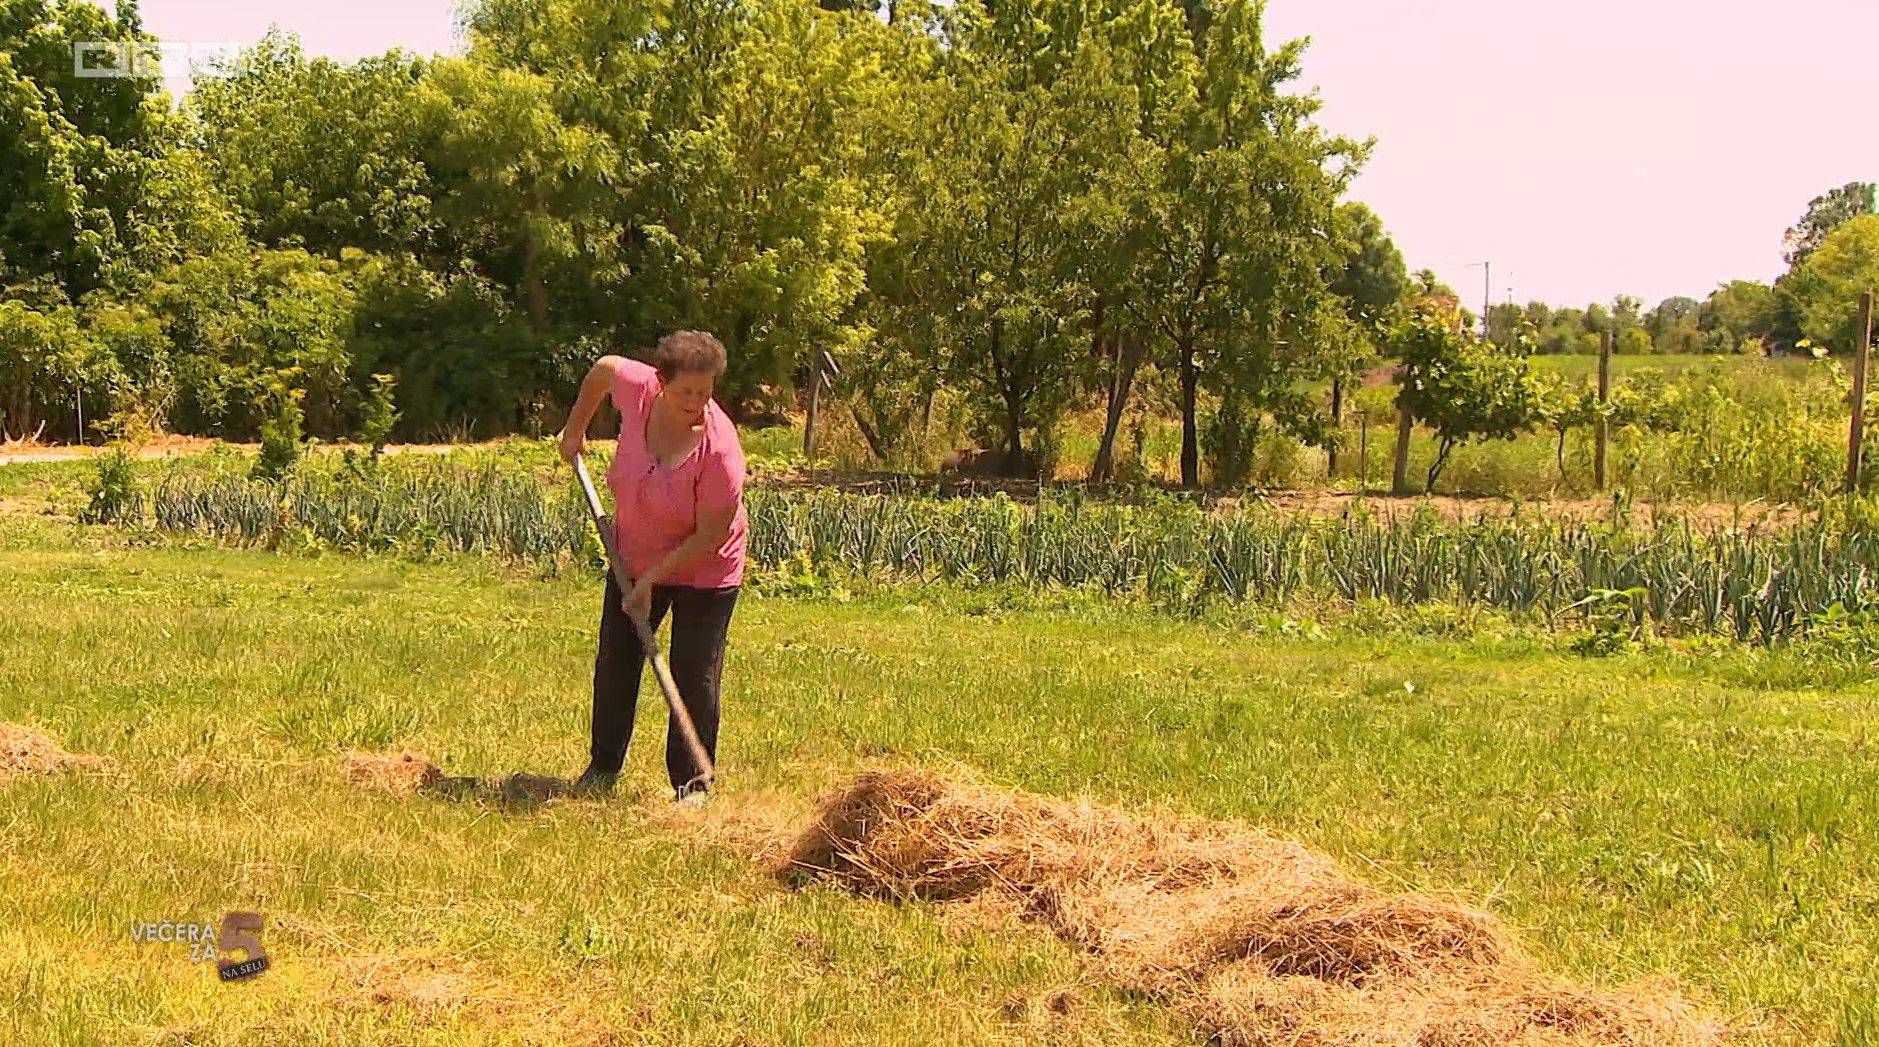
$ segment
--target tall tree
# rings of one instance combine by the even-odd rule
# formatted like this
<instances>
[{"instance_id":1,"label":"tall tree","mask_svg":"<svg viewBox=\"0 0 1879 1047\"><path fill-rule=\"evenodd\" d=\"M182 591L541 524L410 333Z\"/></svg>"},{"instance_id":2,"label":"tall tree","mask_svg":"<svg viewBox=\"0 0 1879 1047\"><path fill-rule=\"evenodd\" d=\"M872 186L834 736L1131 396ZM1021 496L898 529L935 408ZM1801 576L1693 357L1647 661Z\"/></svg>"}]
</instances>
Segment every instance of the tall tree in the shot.
<instances>
[{"instance_id":1,"label":"tall tree","mask_svg":"<svg viewBox=\"0 0 1879 1047\"><path fill-rule=\"evenodd\" d=\"M1338 208L1339 234L1345 245L1330 281L1330 290L1342 299L1346 310L1354 322L1379 332L1408 292L1411 285L1402 254L1388 234L1379 216L1365 204L1352 201Z\"/></svg>"},{"instance_id":2,"label":"tall tree","mask_svg":"<svg viewBox=\"0 0 1879 1047\"><path fill-rule=\"evenodd\" d=\"M36 296L74 300L90 291L131 277L126 251L134 245L128 228L156 158L173 150L164 101L153 79L130 76L80 77L73 71L74 45L81 42L147 42L134 2L123 4L114 16L87 2L53 3L48 0L6 0L0 11L0 117L0 287L30 283Z\"/></svg>"},{"instance_id":3,"label":"tall tree","mask_svg":"<svg viewBox=\"0 0 1879 1047\"><path fill-rule=\"evenodd\" d=\"M1103 41L1136 113L1134 133L1115 142L1117 158L1130 175L1105 189L1086 212L1082 236L1099 249L1088 253L1086 276L1092 299L1090 320L1091 386L1102 394L1105 422L1088 476L1097 483L1111 479L1116 466L1116 445L1124 416L1143 388L1142 368L1151 363L1160 338L1146 304L1153 300L1158 269L1152 260L1162 232L1160 216L1169 212L1169 195L1179 190L1170 180L1169 158L1185 122L1199 72L1196 50L1210 23L1203 3L1189 2L1179 8L1151 0L1122 5L1106 26Z\"/></svg>"},{"instance_id":4,"label":"tall tree","mask_svg":"<svg viewBox=\"0 0 1879 1047\"><path fill-rule=\"evenodd\" d=\"M943 15L948 46L939 56L925 155L910 173L909 191L923 206L901 212L895 235L898 271L911 277L913 298L932 310L933 338L946 348L947 375L969 397L981 436L1000 447L1006 472L1030 472L1048 463L1057 419L1077 390L1084 373L1093 298L1092 278L1109 246L1088 234L1131 183L1130 148L1138 117L1099 35L1101 9L1073 0L1001 3L995 17L976 4L956 5Z\"/></svg>"},{"instance_id":5,"label":"tall tree","mask_svg":"<svg viewBox=\"0 0 1879 1047\"><path fill-rule=\"evenodd\" d=\"M1861 294L1879 288L1879 215L1861 215L1839 226L1784 280L1784 289L1798 310L1802 335L1837 352L1851 352L1858 343L1857 304Z\"/></svg>"},{"instance_id":6,"label":"tall tree","mask_svg":"<svg viewBox=\"0 0 1879 1047\"><path fill-rule=\"evenodd\" d=\"M1870 182L1853 181L1813 198L1801 219L1784 236L1785 258L1791 269L1798 267L1838 228L1857 217L1879 212L1879 187Z\"/></svg>"},{"instance_id":7,"label":"tall tree","mask_svg":"<svg viewBox=\"0 0 1879 1047\"><path fill-rule=\"evenodd\" d=\"M1777 306L1775 292L1771 286L1754 281L1738 280L1722 285L1704 302L1699 315L1699 328L1710 352L1740 353L1751 342L1766 338L1777 322Z\"/></svg>"},{"instance_id":8,"label":"tall tree","mask_svg":"<svg viewBox=\"0 0 1879 1047\"><path fill-rule=\"evenodd\" d=\"M1654 352L1666 354L1686 354L1700 351L1703 345L1699 329L1701 303L1687 296L1677 296L1663 300L1643 318L1644 331L1650 339Z\"/></svg>"},{"instance_id":9,"label":"tall tree","mask_svg":"<svg viewBox=\"0 0 1879 1047\"><path fill-rule=\"evenodd\" d=\"M1204 383L1221 401L1216 423L1229 473L1244 465L1245 431L1270 417L1287 430L1308 431L1321 424L1309 397L1299 390L1300 378L1330 377L1353 348L1325 272L1339 257L1335 228L1337 199L1364 150L1358 144L1324 135L1311 121L1318 102L1283 91L1298 74L1302 41L1268 52L1262 38L1261 7L1255 0L1231 0L1219 5L1200 51L1200 69L1178 133L1168 145L1167 192L1155 221L1162 234L1149 252L1141 309L1168 347L1179 385L1182 422L1181 477L1186 486L1200 483L1199 395Z\"/></svg>"},{"instance_id":10,"label":"tall tree","mask_svg":"<svg viewBox=\"0 0 1879 1047\"><path fill-rule=\"evenodd\" d=\"M1395 310L1401 305L1411 286L1403 256L1387 233L1380 218L1367 205L1351 201L1339 207L1339 232L1346 245L1339 265L1332 269L1329 287L1340 299L1366 356L1374 353ZM1346 373L1339 371L1332 380L1330 423L1335 430L1341 423ZM1336 472L1338 453L1335 431L1329 450L1331 471Z\"/></svg>"},{"instance_id":11,"label":"tall tree","mask_svg":"<svg viewBox=\"0 0 1879 1047\"><path fill-rule=\"evenodd\" d=\"M472 18L473 59L542 75L551 86L555 110L568 127L593 129L619 157L614 217L620 227L619 261L604 275L622 289L588 305L621 342L644 345L672 327L702 327L718 334L732 354L723 397L731 405L761 385L788 385L817 350L858 347L865 340L850 311L863 286L866 250L884 227L852 173L865 148L855 114L872 103L888 82L858 14L823 11L799 0L711 3L671 0L625 5L598 0L489 0Z\"/></svg>"},{"instance_id":12,"label":"tall tree","mask_svg":"<svg viewBox=\"0 0 1879 1047\"><path fill-rule=\"evenodd\" d=\"M414 118L427 61L396 52L349 63L307 56L296 38L272 30L255 45L243 52L224 77L204 78L189 95L188 106L199 120L204 156L224 192L241 213L251 236L269 247L301 248L336 258L344 248L432 255L439 222L432 209L439 190L425 164L427 122Z\"/></svg>"}]
</instances>

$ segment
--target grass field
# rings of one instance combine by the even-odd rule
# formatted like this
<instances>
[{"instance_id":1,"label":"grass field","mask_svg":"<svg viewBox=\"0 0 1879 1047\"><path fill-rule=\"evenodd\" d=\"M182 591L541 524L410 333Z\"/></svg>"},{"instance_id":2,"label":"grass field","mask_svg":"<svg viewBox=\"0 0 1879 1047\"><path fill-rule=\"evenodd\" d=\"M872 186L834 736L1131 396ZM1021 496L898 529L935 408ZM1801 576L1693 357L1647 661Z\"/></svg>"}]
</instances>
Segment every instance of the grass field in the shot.
<instances>
[{"instance_id":1,"label":"grass field","mask_svg":"<svg viewBox=\"0 0 1879 1047\"><path fill-rule=\"evenodd\" d=\"M1666 354L1662 355L1615 355L1612 359L1612 374L1621 376L1652 370L1674 373L1715 366L1728 372L1758 374L1777 379L1798 380L1823 367L1820 362L1801 356L1778 358L1742 355L1688 354ZM1582 354L1542 354L1531 358L1537 370L1560 373L1572 377L1596 378L1598 356Z\"/></svg>"},{"instance_id":2,"label":"grass field","mask_svg":"<svg viewBox=\"0 0 1879 1047\"><path fill-rule=\"evenodd\" d=\"M1126 605L1029 606L962 591L885 589L844 601L752 597L741 607L729 676L724 798L695 824L666 810L655 750L663 714L648 700L622 798L559 801L528 812L362 792L340 770L342 749L414 747L456 774L574 774L582 763L596 588L582 579L537 580L470 558L435 564L127 544L102 532L17 513L0 516L0 720L33 725L113 762L107 771L2 783L9 826L0 839L0 1041L11 1043L1029 1043L1196 1043L1193 1033L1161 1008L1091 982L1065 947L1034 931L981 925L931 905L886 906L822 889L787 892L708 821L748 806L792 823L816 793L865 763L960 768L1002 785L1256 822L1330 852L1382 887L1457 891L1521 927L1540 954L1575 975L1611 983L1662 975L1743 1025L1750 1043L1878 1044L1879 937L1878 688L1814 688L1777 657L1746 650L1582 660L1517 630L1497 637L1241 629L1148 616ZM272 970L250 984L224 987L174 945L133 942L132 923L215 916L238 907L263 911ZM1078 1001L1063 1014L1023 1004L1067 987Z\"/></svg>"}]
</instances>

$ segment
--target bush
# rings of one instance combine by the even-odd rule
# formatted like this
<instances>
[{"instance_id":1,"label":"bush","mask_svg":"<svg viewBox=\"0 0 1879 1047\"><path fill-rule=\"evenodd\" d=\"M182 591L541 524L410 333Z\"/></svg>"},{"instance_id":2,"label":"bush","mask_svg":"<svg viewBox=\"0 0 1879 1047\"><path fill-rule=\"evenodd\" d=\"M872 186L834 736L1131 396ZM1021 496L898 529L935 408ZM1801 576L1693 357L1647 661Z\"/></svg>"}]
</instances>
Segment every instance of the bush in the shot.
<instances>
[{"instance_id":1,"label":"bush","mask_svg":"<svg viewBox=\"0 0 1879 1047\"><path fill-rule=\"evenodd\" d=\"M369 445L372 457L376 459L382 453L399 418L399 413L395 407L396 377L389 374L374 374L372 387L364 404L359 436L360 441Z\"/></svg>"},{"instance_id":2,"label":"bush","mask_svg":"<svg viewBox=\"0 0 1879 1047\"><path fill-rule=\"evenodd\" d=\"M144 495L137 478L134 458L124 446L118 444L97 460L96 475L88 490L90 502L80 513L79 518L82 523L134 523L143 521Z\"/></svg>"},{"instance_id":3,"label":"bush","mask_svg":"<svg viewBox=\"0 0 1879 1047\"><path fill-rule=\"evenodd\" d=\"M272 410L261 426L261 448L251 474L256 479L279 480L292 471L300 458L304 415L299 402L305 393L297 389L289 389L277 385L270 396Z\"/></svg>"}]
</instances>

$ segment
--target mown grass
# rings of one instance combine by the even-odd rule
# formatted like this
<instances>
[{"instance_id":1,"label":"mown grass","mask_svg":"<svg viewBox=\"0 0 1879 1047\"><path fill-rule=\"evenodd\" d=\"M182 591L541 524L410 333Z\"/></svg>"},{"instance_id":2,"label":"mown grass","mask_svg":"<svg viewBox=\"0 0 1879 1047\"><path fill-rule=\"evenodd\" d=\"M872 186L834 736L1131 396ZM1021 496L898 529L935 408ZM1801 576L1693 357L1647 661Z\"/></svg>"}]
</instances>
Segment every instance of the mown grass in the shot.
<instances>
[{"instance_id":1,"label":"mown grass","mask_svg":"<svg viewBox=\"0 0 1879 1047\"><path fill-rule=\"evenodd\" d=\"M1195 1042L1167 1013L1086 983L1067 1018L1013 1019L1002 1004L1080 982L1074 957L1041 936L976 928L929 906L888 907L821 891L786 893L745 857L671 823L661 808L657 703L648 701L621 800L560 802L523 815L439 800L362 794L339 773L340 748L414 746L461 774L572 773L581 767L596 593L591 581L526 579L474 558L432 563L126 544L100 530L0 517L0 719L37 725L116 763L110 773L3 784L9 828L0 837L0 1042L121 1044L172 1032L192 1042L580 1042L820 1044ZM1088 603L1051 611L941 587L885 588L847 600L750 597L740 609L728 684L724 803L765 796L793 812L830 779L869 761L962 766L1015 787L1250 820L1330 851L1382 885L1459 891L1522 926L1539 951L1578 975L1616 981L1663 974L1749 1026L1748 1043L1876 1043L1879 914L1878 693L1871 684L1814 686L1779 654L1748 651L1583 660L1517 629L1500 639L1222 626L1144 614L1138 605ZM275 969L248 986L223 986L171 946L132 943L131 922L260 908ZM442 1002L396 988L412 970L468 989Z\"/></svg>"},{"instance_id":2,"label":"mown grass","mask_svg":"<svg viewBox=\"0 0 1879 1047\"><path fill-rule=\"evenodd\" d=\"M570 800L524 816L429 798L401 799L361 793L340 774L340 748L416 745L458 774L574 773L582 762L592 602L586 586L520 583L470 563L434 567L192 551L73 548L42 540L45 524L5 526L0 718L54 730L71 748L109 755L115 768L100 776L22 779L5 785L9 830L1 836L0 1043L173 1043L853 1043L1190 1043L1169 1015L1088 985L1073 1016L1042 1028L1006 1017L1004 1003L1079 982L1073 958L1053 941L963 928L923 907L889 908L827 892L787 893L743 856L661 826L649 745L636 746L630 795L612 804ZM251 985L223 986L175 945L133 943L132 923L191 917L212 920L237 907L262 910L273 969ZM785 782L804 795L820 780L802 763L776 756L805 738L751 745L750 719L735 764L742 788ZM759 607L751 629L775 630Z\"/></svg>"}]
</instances>

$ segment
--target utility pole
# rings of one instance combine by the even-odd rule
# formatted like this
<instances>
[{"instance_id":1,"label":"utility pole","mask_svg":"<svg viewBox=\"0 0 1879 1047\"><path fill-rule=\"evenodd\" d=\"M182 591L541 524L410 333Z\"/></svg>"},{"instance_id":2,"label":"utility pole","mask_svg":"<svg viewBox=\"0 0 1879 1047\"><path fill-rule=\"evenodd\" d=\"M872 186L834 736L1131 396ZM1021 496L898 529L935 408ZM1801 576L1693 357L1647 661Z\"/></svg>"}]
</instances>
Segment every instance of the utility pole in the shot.
<instances>
[{"instance_id":1,"label":"utility pole","mask_svg":"<svg viewBox=\"0 0 1879 1047\"><path fill-rule=\"evenodd\" d=\"M1491 314L1491 261L1483 262L1484 268L1484 300L1482 340L1486 343L1490 338L1491 331L1489 319Z\"/></svg>"}]
</instances>

